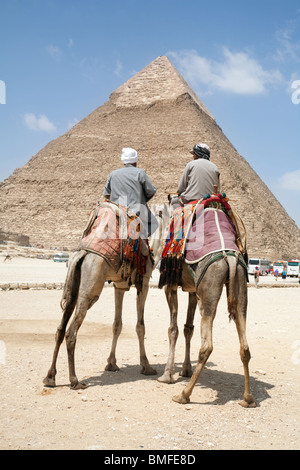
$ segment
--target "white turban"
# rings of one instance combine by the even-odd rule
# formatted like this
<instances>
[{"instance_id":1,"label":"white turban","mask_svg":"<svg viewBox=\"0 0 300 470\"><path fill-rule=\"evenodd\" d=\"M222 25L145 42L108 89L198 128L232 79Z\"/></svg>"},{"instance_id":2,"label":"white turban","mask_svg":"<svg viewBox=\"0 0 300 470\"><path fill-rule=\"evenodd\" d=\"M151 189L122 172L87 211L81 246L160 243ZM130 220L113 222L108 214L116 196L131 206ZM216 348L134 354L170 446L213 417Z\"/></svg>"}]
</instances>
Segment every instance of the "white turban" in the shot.
<instances>
[{"instance_id":1,"label":"white turban","mask_svg":"<svg viewBox=\"0 0 300 470\"><path fill-rule=\"evenodd\" d=\"M125 166L125 164L132 164L137 162L138 160L138 156L137 151L131 148L123 148L122 151L121 160Z\"/></svg>"},{"instance_id":2,"label":"white turban","mask_svg":"<svg viewBox=\"0 0 300 470\"><path fill-rule=\"evenodd\" d=\"M208 145L204 143L198 143L198 144L194 146L192 150L190 150L190 154L191 152L193 155L195 148L199 147L197 148L203 148L209 151L210 153L210 149Z\"/></svg>"},{"instance_id":3,"label":"white turban","mask_svg":"<svg viewBox=\"0 0 300 470\"><path fill-rule=\"evenodd\" d=\"M209 146L207 144L203 143L199 143L198 146L202 148L204 148L208 150L210 150Z\"/></svg>"}]
</instances>

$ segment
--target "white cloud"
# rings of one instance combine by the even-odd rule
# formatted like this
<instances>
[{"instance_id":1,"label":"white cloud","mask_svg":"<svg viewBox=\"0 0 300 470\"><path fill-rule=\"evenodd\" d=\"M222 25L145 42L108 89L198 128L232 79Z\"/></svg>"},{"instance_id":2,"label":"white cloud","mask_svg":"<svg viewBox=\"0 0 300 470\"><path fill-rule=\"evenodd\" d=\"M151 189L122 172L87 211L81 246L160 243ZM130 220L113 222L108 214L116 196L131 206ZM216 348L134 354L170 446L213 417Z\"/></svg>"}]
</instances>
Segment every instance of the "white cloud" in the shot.
<instances>
[{"instance_id":1,"label":"white cloud","mask_svg":"<svg viewBox=\"0 0 300 470\"><path fill-rule=\"evenodd\" d=\"M282 76L279 71L267 71L254 59L244 52L232 53L229 49L224 47L223 50L223 60L219 62L208 59L199 55L195 50L177 52L170 52L169 54L175 61L183 75L192 86L196 87L204 84L210 90L219 90L230 93L251 95L260 94L266 91L268 85L275 84L282 80Z\"/></svg>"},{"instance_id":2,"label":"white cloud","mask_svg":"<svg viewBox=\"0 0 300 470\"><path fill-rule=\"evenodd\" d=\"M287 60L291 59L297 63L300 63L300 42L298 38L297 32L299 28L299 21L296 17L296 19L289 21L285 29L278 30L276 33L276 38L279 44L274 58L279 61L284 62Z\"/></svg>"},{"instance_id":3,"label":"white cloud","mask_svg":"<svg viewBox=\"0 0 300 470\"><path fill-rule=\"evenodd\" d=\"M37 117L34 113L26 113L24 116L24 122L26 126L27 127L32 130L39 131L43 131L51 133L56 131L56 128L54 124L48 119L46 115L43 114Z\"/></svg>"},{"instance_id":4,"label":"white cloud","mask_svg":"<svg viewBox=\"0 0 300 470\"><path fill-rule=\"evenodd\" d=\"M52 45L50 45L46 47L47 51L53 59L59 60L61 58L62 54L62 52L60 48L56 46Z\"/></svg>"},{"instance_id":5,"label":"white cloud","mask_svg":"<svg viewBox=\"0 0 300 470\"><path fill-rule=\"evenodd\" d=\"M123 64L122 63L118 58L116 64L114 72L114 74L119 77L121 73L121 71L123 67Z\"/></svg>"},{"instance_id":6,"label":"white cloud","mask_svg":"<svg viewBox=\"0 0 300 470\"><path fill-rule=\"evenodd\" d=\"M300 170L294 170L296 171L288 172L286 173L281 176L279 180L280 187L287 190L300 191Z\"/></svg>"}]
</instances>

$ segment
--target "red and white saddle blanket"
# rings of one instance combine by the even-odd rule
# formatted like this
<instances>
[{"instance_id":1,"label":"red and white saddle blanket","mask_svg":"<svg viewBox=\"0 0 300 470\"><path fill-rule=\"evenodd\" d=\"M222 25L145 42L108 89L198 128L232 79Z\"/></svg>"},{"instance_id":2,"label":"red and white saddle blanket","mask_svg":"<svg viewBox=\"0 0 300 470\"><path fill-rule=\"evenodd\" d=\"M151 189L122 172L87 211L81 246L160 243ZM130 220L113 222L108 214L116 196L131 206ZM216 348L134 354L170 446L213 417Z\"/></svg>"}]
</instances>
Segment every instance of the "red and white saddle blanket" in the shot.
<instances>
[{"instance_id":1,"label":"red and white saddle blanket","mask_svg":"<svg viewBox=\"0 0 300 470\"><path fill-rule=\"evenodd\" d=\"M185 261L189 264L195 263L201 260L202 258L211 253L226 250L239 252L236 242L236 233L234 225L224 212L220 209L208 208L199 211L200 213L196 213L196 217L188 236L185 246Z\"/></svg>"},{"instance_id":2,"label":"red and white saddle blanket","mask_svg":"<svg viewBox=\"0 0 300 470\"><path fill-rule=\"evenodd\" d=\"M130 277L133 270L136 270L136 277L135 284L137 288L141 288L142 277L146 271L146 266L149 256L152 258L151 252L148 245L148 241L139 237L142 222L136 215L127 208L110 202L103 202L93 209L79 245L78 249L95 253L103 257L117 273L122 267L121 274L123 279L126 280Z\"/></svg>"},{"instance_id":3,"label":"red and white saddle blanket","mask_svg":"<svg viewBox=\"0 0 300 470\"><path fill-rule=\"evenodd\" d=\"M227 201L222 195L217 195L206 199L193 202L175 210L171 221L168 235L166 239L161 258L160 275L159 288L166 284L171 285L181 285L181 281L183 262L191 265L201 261L210 254L224 251L240 253L240 233L237 235L236 225L231 220L232 215L232 210Z\"/></svg>"}]
</instances>

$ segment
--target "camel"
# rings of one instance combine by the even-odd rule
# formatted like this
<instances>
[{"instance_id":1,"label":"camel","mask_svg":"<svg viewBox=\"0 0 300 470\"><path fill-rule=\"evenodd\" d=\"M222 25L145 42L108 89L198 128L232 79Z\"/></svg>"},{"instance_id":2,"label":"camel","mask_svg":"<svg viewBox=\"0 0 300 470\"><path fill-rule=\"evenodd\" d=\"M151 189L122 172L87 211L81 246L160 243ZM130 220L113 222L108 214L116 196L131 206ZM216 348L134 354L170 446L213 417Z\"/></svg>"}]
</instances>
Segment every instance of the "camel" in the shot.
<instances>
[{"instance_id":1,"label":"camel","mask_svg":"<svg viewBox=\"0 0 300 470\"><path fill-rule=\"evenodd\" d=\"M238 404L247 408L256 406L251 393L250 387L249 368L250 352L246 337L247 293L247 280L244 269L238 262L237 256L227 256L225 250L221 259L210 264L203 278L197 287L186 263L183 263L182 276L182 290L188 292L189 298L186 320L184 327L185 345L185 357L182 367L181 376L192 377L179 396L173 396L173 401L182 404L189 403L193 389L213 349L212 331L218 303L224 286L226 284L229 318L235 321L240 344L240 355L244 370L245 386L243 400ZM165 285L164 289L170 312L170 325L168 330L169 344L169 354L163 375L157 381L170 384L175 382L174 373L175 348L178 335L177 315L178 311L177 285ZM197 364L193 373L190 358L190 344L193 333L193 326L195 311L198 304L201 316L201 344Z\"/></svg>"},{"instance_id":2,"label":"camel","mask_svg":"<svg viewBox=\"0 0 300 470\"><path fill-rule=\"evenodd\" d=\"M115 313L113 325L113 336L111 350L105 370L112 371L119 370L116 361L116 346L122 327L122 305L125 292L130 288L129 283L123 280L120 273L116 273L107 261L96 253L81 250L75 253L69 264L61 304L63 313L61 321L56 333L52 364L43 382L46 387L56 387L56 366L57 358L60 346L66 337L69 371L71 389L78 390L86 387L85 383L79 381L76 375L74 355L77 336L78 331L86 315L88 309L99 299L106 280L112 281L114 285ZM149 287L150 277L160 257L159 251L161 247L162 231L166 224L163 217L169 217L168 213L157 204L154 209L159 226L151 238L149 244L153 254L154 262L148 257L146 269L146 273L143 277L143 282L141 291L137 293L136 301L137 313L137 321L136 328L139 344L141 373L147 375L156 375L156 370L150 366L145 350L144 339L145 334L144 315L144 308ZM66 328L75 308L73 319L67 331ZM134 284L135 272L133 272L131 278Z\"/></svg>"}]
</instances>

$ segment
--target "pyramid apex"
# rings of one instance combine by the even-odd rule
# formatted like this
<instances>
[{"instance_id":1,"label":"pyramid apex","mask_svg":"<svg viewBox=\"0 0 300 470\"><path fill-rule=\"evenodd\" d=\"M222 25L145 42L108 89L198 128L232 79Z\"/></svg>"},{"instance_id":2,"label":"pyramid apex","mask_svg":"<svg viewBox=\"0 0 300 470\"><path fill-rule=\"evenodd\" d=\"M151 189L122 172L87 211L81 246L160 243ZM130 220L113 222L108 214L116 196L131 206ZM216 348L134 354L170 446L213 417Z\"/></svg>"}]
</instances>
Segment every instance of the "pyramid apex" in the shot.
<instances>
[{"instance_id":1,"label":"pyramid apex","mask_svg":"<svg viewBox=\"0 0 300 470\"><path fill-rule=\"evenodd\" d=\"M172 101L185 94L189 94L201 109L213 119L215 118L204 105L180 74L167 56L159 56L143 69L127 81L111 94L110 99L117 107L134 107L144 105L151 105L159 101Z\"/></svg>"}]
</instances>

